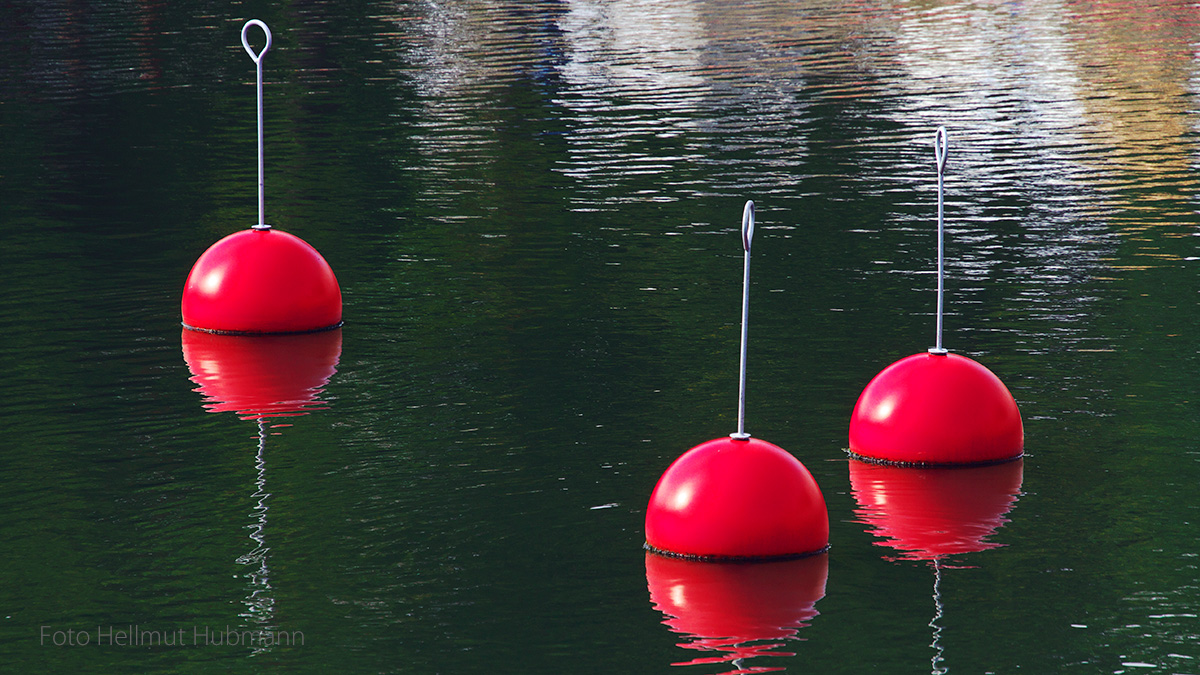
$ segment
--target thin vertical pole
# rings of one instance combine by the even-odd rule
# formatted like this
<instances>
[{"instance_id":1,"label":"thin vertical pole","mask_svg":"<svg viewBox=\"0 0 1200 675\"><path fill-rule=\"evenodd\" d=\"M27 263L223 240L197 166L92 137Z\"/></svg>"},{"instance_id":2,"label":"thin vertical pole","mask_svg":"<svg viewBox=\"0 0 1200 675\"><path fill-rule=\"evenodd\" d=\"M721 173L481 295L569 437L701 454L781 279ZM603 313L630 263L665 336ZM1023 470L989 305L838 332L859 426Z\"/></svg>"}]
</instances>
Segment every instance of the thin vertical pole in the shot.
<instances>
[{"instance_id":1,"label":"thin vertical pole","mask_svg":"<svg viewBox=\"0 0 1200 675\"><path fill-rule=\"evenodd\" d=\"M256 65L257 113L258 185L258 224L252 227L261 230L271 228L265 222L264 158L264 124L263 101L263 71L262 58L272 45L272 35L270 30L264 22L256 19L251 19L244 24L241 33L241 40L244 48ZM248 31L251 26L259 26L266 35L266 43L262 50L256 54L249 44L248 37Z\"/></svg>"},{"instance_id":2,"label":"thin vertical pole","mask_svg":"<svg viewBox=\"0 0 1200 675\"><path fill-rule=\"evenodd\" d=\"M751 437L745 430L745 405L748 329L750 262L751 242L754 228L755 210L753 201L747 201L744 207L742 222L742 240L744 251L743 293L742 302L741 339L739 375L739 391L737 425L737 432L729 435L736 440L747 440Z\"/></svg>"},{"instance_id":3,"label":"thin vertical pole","mask_svg":"<svg viewBox=\"0 0 1200 675\"><path fill-rule=\"evenodd\" d=\"M949 352L942 347L943 320L944 272L944 172L948 151L947 135L944 127L939 127L935 134L934 144L937 174L937 289L936 312L936 338L935 347L929 349L930 354L945 355Z\"/></svg>"}]
</instances>

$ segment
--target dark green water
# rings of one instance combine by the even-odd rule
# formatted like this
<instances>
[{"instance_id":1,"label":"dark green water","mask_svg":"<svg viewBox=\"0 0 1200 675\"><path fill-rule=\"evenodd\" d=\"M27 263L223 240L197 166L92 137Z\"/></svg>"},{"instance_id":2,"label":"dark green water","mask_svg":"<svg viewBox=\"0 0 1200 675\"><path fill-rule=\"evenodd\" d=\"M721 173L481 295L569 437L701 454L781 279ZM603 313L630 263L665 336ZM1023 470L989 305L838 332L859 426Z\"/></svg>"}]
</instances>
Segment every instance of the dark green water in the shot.
<instances>
[{"instance_id":1,"label":"dark green water","mask_svg":"<svg viewBox=\"0 0 1200 675\"><path fill-rule=\"evenodd\" d=\"M1200 537L1196 497L1200 476L1200 297L1197 292L1200 10L1185 2L513 2L173 3L9 3L0 9L0 345L1 668L15 672L725 673L729 672L1200 673ZM878 518L850 484L846 424L859 392L878 370L933 343L934 128L948 128L946 347L987 364L1010 388L1022 409L1027 449L1015 495L1001 488L981 544L938 560L885 544ZM759 206L752 284L747 430L795 453L817 477L829 506L832 548L822 564L789 568L746 603L774 624L740 636L741 651L669 609L695 585L657 593L641 547L646 501L662 470L688 447L735 430L741 269L740 212L746 198ZM316 245L339 275L346 317L334 371L305 415L246 420L206 399L181 348L179 299L189 267L214 240L256 222L253 69L238 32L252 16L270 24L276 41L266 58L266 220ZM228 645L230 632L277 638Z\"/></svg>"}]
</instances>

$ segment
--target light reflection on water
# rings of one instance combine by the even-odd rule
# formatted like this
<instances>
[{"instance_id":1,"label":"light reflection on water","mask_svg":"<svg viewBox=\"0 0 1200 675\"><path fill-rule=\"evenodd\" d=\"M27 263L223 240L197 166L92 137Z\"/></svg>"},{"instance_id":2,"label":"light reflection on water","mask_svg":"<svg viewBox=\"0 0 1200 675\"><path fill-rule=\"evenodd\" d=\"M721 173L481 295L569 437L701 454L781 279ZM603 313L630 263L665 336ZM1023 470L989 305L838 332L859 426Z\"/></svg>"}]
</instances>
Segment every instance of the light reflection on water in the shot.
<instances>
[{"instance_id":1,"label":"light reflection on water","mask_svg":"<svg viewBox=\"0 0 1200 675\"><path fill-rule=\"evenodd\" d=\"M275 592L271 582L270 547L267 542L270 493L267 484L268 437L281 435L279 429L290 424L268 424L273 418L302 416L326 408L320 397L336 371L342 347L342 329L308 334L277 336L241 336L219 335L185 329L181 333L183 358L204 401L204 409L211 413L234 412L240 419L256 421L258 443L254 461L255 473L251 525L246 526L254 548L236 558L236 564L249 566L244 574L248 593L243 603L245 608L237 616L245 622L236 630L249 631L251 654L258 655L272 650L275 641L263 637L288 628L277 623Z\"/></svg>"},{"instance_id":2,"label":"light reflection on water","mask_svg":"<svg viewBox=\"0 0 1200 675\"><path fill-rule=\"evenodd\" d=\"M794 656L793 652L782 651L788 641L800 640L799 634L819 613L815 606L824 597L829 568L828 556L824 554L797 560L751 564L698 562L671 558L648 552L645 563L650 600L656 610L664 615L664 624L686 639L678 647L703 653L690 661L671 664L675 666L729 664L734 668L726 673L750 673L782 671L784 667L769 667L754 659Z\"/></svg>"},{"instance_id":3,"label":"light reflection on water","mask_svg":"<svg viewBox=\"0 0 1200 675\"><path fill-rule=\"evenodd\" d=\"M1195 458L1196 260L1197 8L1189 2L593 1L461 1L282 7L266 18L281 41L267 64L268 208L327 254L344 283L349 316L336 374L291 400L322 411L265 440L285 450L254 465L240 421L202 414L178 346L178 294L188 265L217 237L251 222L254 206L250 71L228 8L131 3L80 10L48 4L0 10L0 116L9 141L0 148L0 251L3 405L10 440L7 541L13 542L13 605L91 621L165 617L211 624L256 612L285 630L303 616L327 645L349 646L369 670L483 671L497 662L521 663L530 672L566 672L583 663L625 672L656 670L692 656L675 645L729 647L659 604L638 549L643 503L665 464L699 437L727 432L736 350L737 208L749 197L760 204L762 258L752 313L751 419L805 460L828 494L835 533L820 613L775 622L793 657L752 653L741 667L838 670L846 653L928 668L928 570L883 563L844 467L845 418L861 385L894 357L926 348L933 326L934 127L949 127L947 347L981 357L1016 393L1029 431L1021 504L947 582L934 668L1053 670L1059 664L1182 663L1197 594L1190 517ZM231 565L246 543L239 525L272 507L269 608ZM342 656L317 648L272 654L286 665L345 666ZM1029 648L1003 654L980 634ZM28 633L8 625L4 643L22 645ZM227 409L255 418L264 408L230 403ZM72 570L70 580L45 578L54 565ZM29 626L47 616L12 611Z\"/></svg>"},{"instance_id":4,"label":"light reflection on water","mask_svg":"<svg viewBox=\"0 0 1200 675\"><path fill-rule=\"evenodd\" d=\"M242 336L221 335L185 329L181 333L183 357L192 375L191 380L198 385L196 389L204 398L204 407L209 413L234 412L243 420L260 420L273 417L303 415L313 410L324 409L320 396L336 371L342 348L341 328L302 335Z\"/></svg>"},{"instance_id":5,"label":"light reflection on water","mask_svg":"<svg viewBox=\"0 0 1200 675\"><path fill-rule=\"evenodd\" d=\"M549 168L569 178L571 210L616 212L630 204L750 196L790 203L809 196L813 182L826 177L856 194L887 197L897 208L885 218L852 231L893 245L865 271L917 276L929 273L930 129L946 124L952 138L948 213L952 314L978 304L981 311L1020 314L1020 348L1036 354L1058 349L1112 349L1112 344L1079 328L1095 302L1095 285L1127 272L1177 261L1179 255L1139 246L1137 264L1114 263L1121 236L1141 232L1138 211L1149 208L1156 228L1164 214L1188 215L1196 188L1189 144L1192 62L1186 27L1195 23L1195 9L1184 4L1151 20L1131 6L1092 11L1056 3L911 7L901 4L630 3L575 2L525 13L498 2L491 12L510 13L511 22L496 22L464 5L439 6L404 26L418 38L416 86L425 109L415 135L422 157L412 165L429 178L421 196L441 218L488 218L482 204L463 214L460 200L474 192L503 190L487 170L505 151L506 102L488 94L530 80L550 111L531 126L565 144ZM1147 69L1144 49L1105 38L1130 19L1140 20L1161 66ZM814 138L812 118L831 106L850 115L841 139ZM1006 299L986 292L997 278L1015 276L1032 282ZM960 331L982 331L978 312L965 314ZM927 291L927 278L916 276L912 288ZM812 157L812 143L821 143L821 166ZM780 225L805 227L805 218Z\"/></svg>"}]
</instances>

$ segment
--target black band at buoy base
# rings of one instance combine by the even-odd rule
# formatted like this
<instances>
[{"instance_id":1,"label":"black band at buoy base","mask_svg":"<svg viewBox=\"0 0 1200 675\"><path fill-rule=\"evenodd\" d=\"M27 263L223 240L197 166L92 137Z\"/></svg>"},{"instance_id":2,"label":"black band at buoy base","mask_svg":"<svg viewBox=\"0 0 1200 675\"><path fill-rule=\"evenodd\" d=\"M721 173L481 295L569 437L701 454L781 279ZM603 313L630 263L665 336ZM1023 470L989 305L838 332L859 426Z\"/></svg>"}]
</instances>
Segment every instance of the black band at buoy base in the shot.
<instances>
[{"instance_id":1,"label":"black band at buoy base","mask_svg":"<svg viewBox=\"0 0 1200 675\"><path fill-rule=\"evenodd\" d=\"M874 465L913 468L928 468L932 469L949 468L963 468L987 466L1012 462L1025 458L1024 451L1011 457L967 462L933 462L899 461L861 455L847 448L846 453L851 459Z\"/></svg>"},{"instance_id":2,"label":"black band at buoy base","mask_svg":"<svg viewBox=\"0 0 1200 675\"><path fill-rule=\"evenodd\" d=\"M275 332L253 331L240 331L212 329L188 325L187 323L181 322L181 326L187 330L218 335L237 336L268 336L291 335L300 335L330 331L343 327L345 321L341 321L329 326L308 330Z\"/></svg>"},{"instance_id":3,"label":"black band at buoy base","mask_svg":"<svg viewBox=\"0 0 1200 675\"><path fill-rule=\"evenodd\" d=\"M685 554L665 550L654 547L647 542L643 544L644 550L656 555L670 558L701 562L728 563L747 563L795 560L812 557L827 553L831 547L828 543L824 548L809 552L768 556L721 556L694 554Z\"/></svg>"}]
</instances>

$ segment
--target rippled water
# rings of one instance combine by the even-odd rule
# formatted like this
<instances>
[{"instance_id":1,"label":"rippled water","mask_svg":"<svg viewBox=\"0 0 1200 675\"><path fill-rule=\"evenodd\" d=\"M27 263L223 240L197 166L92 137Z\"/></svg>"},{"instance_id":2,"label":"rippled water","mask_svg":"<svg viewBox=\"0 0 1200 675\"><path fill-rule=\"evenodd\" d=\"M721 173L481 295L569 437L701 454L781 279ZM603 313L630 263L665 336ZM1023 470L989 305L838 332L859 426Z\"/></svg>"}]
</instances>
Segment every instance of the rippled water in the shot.
<instances>
[{"instance_id":1,"label":"rippled water","mask_svg":"<svg viewBox=\"0 0 1200 675\"><path fill-rule=\"evenodd\" d=\"M228 7L217 3L13 3L0 10L0 328L4 568L0 660L16 671L593 672L1199 672L1196 504L1198 461L1197 51L1200 11L1189 2L432 1ZM646 556L641 547L645 503L662 470L687 447L734 430L741 257L737 228L746 198L759 207L752 286L747 430L791 451L814 472L829 505L832 551L813 561L757 567L698 566ZM946 347L985 363L1012 389L1024 416L1027 455L1021 463L969 474L871 472L846 460L846 427L857 393L885 365L934 342L934 128L948 128ZM237 39L248 11L276 35L266 66L266 220L316 245L339 275L347 323L330 344L271 347L190 344L179 328L179 296L189 267L211 242L255 221L253 66ZM111 644L131 627L178 636L175 644ZM280 641L228 644L230 632L270 631ZM68 630L90 635L86 646L55 645Z\"/></svg>"}]
</instances>

